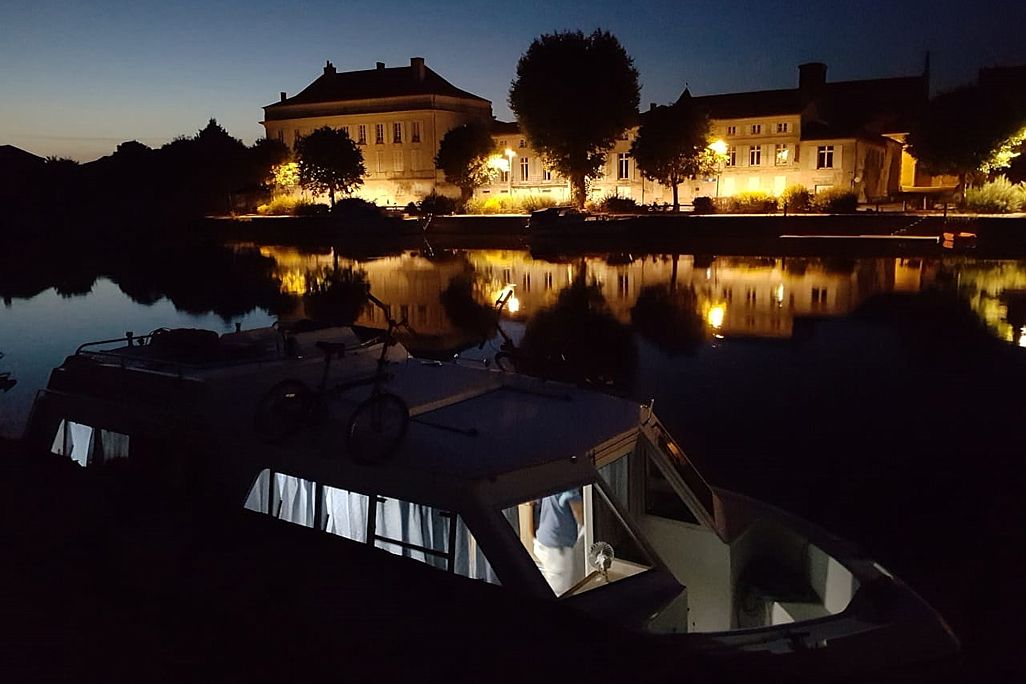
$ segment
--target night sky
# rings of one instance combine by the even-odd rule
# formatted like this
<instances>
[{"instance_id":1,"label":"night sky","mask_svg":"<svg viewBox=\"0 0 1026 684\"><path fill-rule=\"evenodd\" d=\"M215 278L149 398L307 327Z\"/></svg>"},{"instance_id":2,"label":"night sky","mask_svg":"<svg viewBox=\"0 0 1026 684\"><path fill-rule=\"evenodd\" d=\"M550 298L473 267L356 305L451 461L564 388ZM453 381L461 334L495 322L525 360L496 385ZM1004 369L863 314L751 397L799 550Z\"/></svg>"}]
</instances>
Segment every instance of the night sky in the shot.
<instances>
[{"instance_id":1,"label":"night sky","mask_svg":"<svg viewBox=\"0 0 1026 684\"><path fill-rule=\"evenodd\" d=\"M234 135L249 143L261 135L261 106L275 102L281 89L293 95L318 76L327 58L341 71L372 68L377 60L401 67L416 55L455 85L492 100L497 117L511 119L505 97L519 57L536 35L560 29L608 29L616 35L634 58L642 80L642 104L675 100L686 81L694 94L796 86L798 63L815 60L828 63L828 80L919 74L927 49L932 52L934 90L972 80L979 66L1026 63L1026 2L983 0L968 2L905 0L847 2L692 2L592 0L586 3L520 1L483 4L465 1L412 2L248 1L219 0L54 2L47 0L3 0L0 20L0 144L11 144L41 155L63 155L85 161L111 152L117 143L132 138L156 147L177 135L193 133L214 116Z\"/></svg>"}]
</instances>

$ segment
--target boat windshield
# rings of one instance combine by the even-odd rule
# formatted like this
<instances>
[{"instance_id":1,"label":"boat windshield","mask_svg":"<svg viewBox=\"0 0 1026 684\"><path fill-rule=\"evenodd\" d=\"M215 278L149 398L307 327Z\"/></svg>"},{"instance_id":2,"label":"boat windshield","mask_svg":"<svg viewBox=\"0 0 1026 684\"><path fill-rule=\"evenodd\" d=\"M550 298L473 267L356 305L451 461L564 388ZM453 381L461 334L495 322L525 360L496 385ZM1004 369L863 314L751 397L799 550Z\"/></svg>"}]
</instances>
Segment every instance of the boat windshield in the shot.
<instances>
[{"instance_id":1,"label":"boat windshield","mask_svg":"<svg viewBox=\"0 0 1026 684\"><path fill-rule=\"evenodd\" d=\"M599 486L589 484L555 492L504 509L503 514L555 594L562 597L578 594L616 582L651 568L653 561Z\"/></svg>"}]
</instances>

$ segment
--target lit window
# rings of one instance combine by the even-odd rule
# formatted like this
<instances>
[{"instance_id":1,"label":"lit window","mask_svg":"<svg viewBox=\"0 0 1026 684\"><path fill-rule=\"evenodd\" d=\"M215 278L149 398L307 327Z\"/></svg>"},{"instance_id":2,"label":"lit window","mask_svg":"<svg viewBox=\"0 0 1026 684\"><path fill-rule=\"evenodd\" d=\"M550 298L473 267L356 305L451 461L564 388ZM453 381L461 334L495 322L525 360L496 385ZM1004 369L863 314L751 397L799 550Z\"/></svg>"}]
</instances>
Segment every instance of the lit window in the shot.
<instances>
[{"instance_id":1,"label":"lit window","mask_svg":"<svg viewBox=\"0 0 1026 684\"><path fill-rule=\"evenodd\" d=\"M421 124L418 120L411 123L411 142L416 143L421 143Z\"/></svg>"},{"instance_id":2,"label":"lit window","mask_svg":"<svg viewBox=\"0 0 1026 684\"><path fill-rule=\"evenodd\" d=\"M833 168L834 164L834 146L830 145L818 146L817 151L817 169L826 169Z\"/></svg>"},{"instance_id":3,"label":"lit window","mask_svg":"<svg viewBox=\"0 0 1026 684\"><path fill-rule=\"evenodd\" d=\"M788 145L784 144L775 144L775 165L780 166L788 164L790 155Z\"/></svg>"},{"instance_id":4,"label":"lit window","mask_svg":"<svg viewBox=\"0 0 1026 684\"><path fill-rule=\"evenodd\" d=\"M761 165L761 146L751 146L749 152L749 166L757 166Z\"/></svg>"},{"instance_id":5,"label":"lit window","mask_svg":"<svg viewBox=\"0 0 1026 684\"><path fill-rule=\"evenodd\" d=\"M362 124L358 126L358 138L357 143L363 145L367 144L367 126Z\"/></svg>"},{"instance_id":6,"label":"lit window","mask_svg":"<svg viewBox=\"0 0 1026 684\"><path fill-rule=\"evenodd\" d=\"M510 172L505 170L500 172L500 181L504 183L508 183L510 179Z\"/></svg>"},{"instance_id":7,"label":"lit window","mask_svg":"<svg viewBox=\"0 0 1026 684\"><path fill-rule=\"evenodd\" d=\"M790 133L790 124L787 122L779 122L776 126L776 133Z\"/></svg>"},{"instance_id":8,"label":"lit window","mask_svg":"<svg viewBox=\"0 0 1026 684\"><path fill-rule=\"evenodd\" d=\"M761 124L752 124L750 128L751 134L755 135L760 134L761 134Z\"/></svg>"},{"instance_id":9,"label":"lit window","mask_svg":"<svg viewBox=\"0 0 1026 684\"><path fill-rule=\"evenodd\" d=\"M377 173L384 173L384 152L378 151L375 155L376 165L375 169Z\"/></svg>"},{"instance_id":10,"label":"lit window","mask_svg":"<svg viewBox=\"0 0 1026 684\"><path fill-rule=\"evenodd\" d=\"M725 167L732 167L736 166L737 162L737 149L735 145L728 146L725 163Z\"/></svg>"},{"instance_id":11,"label":"lit window","mask_svg":"<svg viewBox=\"0 0 1026 684\"><path fill-rule=\"evenodd\" d=\"M402 123L398 122L394 122L392 129L393 129L392 142L396 144L402 143Z\"/></svg>"},{"instance_id":12,"label":"lit window","mask_svg":"<svg viewBox=\"0 0 1026 684\"><path fill-rule=\"evenodd\" d=\"M404 169L404 164L403 151L400 149L396 149L394 152L394 171L398 172L402 172Z\"/></svg>"},{"instance_id":13,"label":"lit window","mask_svg":"<svg viewBox=\"0 0 1026 684\"><path fill-rule=\"evenodd\" d=\"M623 180L630 178L630 156L626 153L618 153L618 179Z\"/></svg>"},{"instance_id":14,"label":"lit window","mask_svg":"<svg viewBox=\"0 0 1026 684\"><path fill-rule=\"evenodd\" d=\"M410 161L411 159L410 167L411 171L415 171L420 169L420 155L418 150L415 149L410 151Z\"/></svg>"},{"instance_id":15,"label":"lit window","mask_svg":"<svg viewBox=\"0 0 1026 684\"><path fill-rule=\"evenodd\" d=\"M520 163L521 179L523 181L528 181L530 176L529 175L529 157L521 157Z\"/></svg>"},{"instance_id":16,"label":"lit window","mask_svg":"<svg viewBox=\"0 0 1026 684\"><path fill-rule=\"evenodd\" d=\"M731 125L733 126L727 126L726 131L726 135L731 136L736 135L737 130L736 126Z\"/></svg>"},{"instance_id":17,"label":"lit window","mask_svg":"<svg viewBox=\"0 0 1026 684\"><path fill-rule=\"evenodd\" d=\"M375 125L375 144L384 144L384 128L385 130L384 124L379 123Z\"/></svg>"},{"instance_id":18,"label":"lit window","mask_svg":"<svg viewBox=\"0 0 1026 684\"><path fill-rule=\"evenodd\" d=\"M543 180L546 181L551 181L552 179L552 173L551 169L547 168L543 168Z\"/></svg>"}]
</instances>

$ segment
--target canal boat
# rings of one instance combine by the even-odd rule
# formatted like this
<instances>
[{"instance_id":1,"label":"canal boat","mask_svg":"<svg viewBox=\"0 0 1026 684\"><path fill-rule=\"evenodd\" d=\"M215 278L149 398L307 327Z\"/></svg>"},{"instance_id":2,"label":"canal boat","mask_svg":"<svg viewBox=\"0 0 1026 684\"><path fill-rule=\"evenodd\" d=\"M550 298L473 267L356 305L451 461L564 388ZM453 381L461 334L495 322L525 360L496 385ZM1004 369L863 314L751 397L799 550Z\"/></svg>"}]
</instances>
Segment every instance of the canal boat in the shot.
<instances>
[{"instance_id":1,"label":"canal boat","mask_svg":"<svg viewBox=\"0 0 1026 684\"><path fill-rule=\"evenodd\" d=\"M411 416L402 440L385 457L370 461L350 452L344 428L367 396L367 387L351 386L326 405L324 419L283 440L267 441L253 425L263 387L227 361L198 369L171 358L135 362L130 354L94 351L86 344L56 369L35 403L25 439L89 467L108 467L114 462L267 517L367 545L398 557L394 562L423 563L444 572L549 601L647 635L674 650L726 657L766 657L797 672L849 673L947 657L958 651L957 641L940 616L906 584L854 547L809 523L766 504L709 484L654 412L654 407L568 385L472 365L390 357L388 391L403 398ZM287 358L264 362L279 378Z\"/></svg>"}]
</instances>

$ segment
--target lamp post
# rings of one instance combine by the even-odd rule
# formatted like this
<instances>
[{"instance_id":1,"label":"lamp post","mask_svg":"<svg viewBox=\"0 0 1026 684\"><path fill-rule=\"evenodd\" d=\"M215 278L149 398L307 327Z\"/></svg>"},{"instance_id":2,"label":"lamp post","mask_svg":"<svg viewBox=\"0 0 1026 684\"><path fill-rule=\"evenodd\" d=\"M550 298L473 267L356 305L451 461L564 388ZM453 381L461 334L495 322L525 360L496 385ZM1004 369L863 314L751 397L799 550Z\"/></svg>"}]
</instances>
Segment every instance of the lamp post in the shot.
<instances>
[{"instance_id":1,"label":"lamp post","mask_svg":"<svg viewBox=\"0 0 1026 684\"><path fill-rule=\"evenodd\" d=\"M716 191L716 198L719 199L719 194L720 178L726 159L728 148L727 144L721 139L717 139L708 145L708 149L713 153L717 166Z\"/></svg>"},{"instance_id":2,"label":"lamp post","mask_svg":"<svg viewBox=\"0 0 1026 684\"><path fill-rule=\"evenodd\" d=\"M516 152L510 148L506 148L503 155L507 158L508 174L508 192L511 199L512 199L512 159L517 156Z\"/></svg>"}]
</instances>

